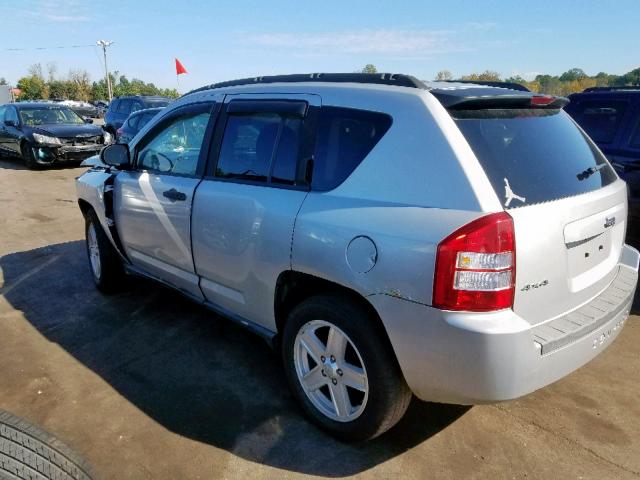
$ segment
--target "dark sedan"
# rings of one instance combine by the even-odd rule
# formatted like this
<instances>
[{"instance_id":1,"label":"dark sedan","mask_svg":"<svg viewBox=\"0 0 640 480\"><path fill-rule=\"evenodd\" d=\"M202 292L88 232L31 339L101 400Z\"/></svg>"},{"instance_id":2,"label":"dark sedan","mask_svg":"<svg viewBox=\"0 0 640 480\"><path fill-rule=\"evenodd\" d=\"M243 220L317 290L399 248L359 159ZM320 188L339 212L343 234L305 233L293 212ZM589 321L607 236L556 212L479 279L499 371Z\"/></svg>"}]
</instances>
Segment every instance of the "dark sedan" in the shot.
<instances>
[{"instance_id":1,"label":"dark sedan","mask_svg":"<svg viewBox=\"0 0 640 480\"><path fill-rule=\"evenodd\" d=\"M111 143L113 137L101 128L89 123L68 107L59 104L30 102L0 105L0 154L22 158L27 166L32 169L60 162L78 162L99 152L105 144Z\"/></svg>"}]
</instances>

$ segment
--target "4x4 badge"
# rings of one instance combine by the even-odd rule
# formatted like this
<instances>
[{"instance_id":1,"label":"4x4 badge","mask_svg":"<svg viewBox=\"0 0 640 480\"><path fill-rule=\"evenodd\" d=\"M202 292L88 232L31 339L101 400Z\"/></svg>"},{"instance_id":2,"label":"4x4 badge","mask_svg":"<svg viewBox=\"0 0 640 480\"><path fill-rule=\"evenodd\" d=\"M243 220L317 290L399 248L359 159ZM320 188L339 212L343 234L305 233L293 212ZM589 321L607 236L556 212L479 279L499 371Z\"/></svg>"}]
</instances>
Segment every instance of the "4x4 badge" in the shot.
<instances>
[{"instance_id":1,"label":"4x4 badge","mask_svg":"<svg viewBox=\"0 0 640 480\"><path fill-rule=\"evenodd\" d=\"M615 225L616 219L615 217L606 217L605 219L604 228L608 228Z\"/></svg>"},{"instance_id":2,"label":"4x4 badge","mask_svg":"<svg viewBox=\"0 0 640 480\"><path fill-rule=\"evenodd\" d=\"M546 279L542 281L541 282L528 284L524 285L521 289L522 292L528 291L532 289L535 289L549 285L549 281Z\"/></svg>"}]
</instances>

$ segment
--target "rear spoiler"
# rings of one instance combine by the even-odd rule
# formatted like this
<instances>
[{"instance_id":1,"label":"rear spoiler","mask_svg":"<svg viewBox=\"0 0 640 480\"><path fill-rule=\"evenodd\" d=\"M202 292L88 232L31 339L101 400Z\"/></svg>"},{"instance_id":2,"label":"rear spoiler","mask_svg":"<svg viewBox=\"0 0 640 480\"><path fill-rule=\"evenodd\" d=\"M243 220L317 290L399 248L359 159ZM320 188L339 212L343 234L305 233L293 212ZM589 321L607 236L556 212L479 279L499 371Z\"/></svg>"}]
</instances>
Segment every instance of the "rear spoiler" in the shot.
<instances>
[{"instance_id":1,"label":"rear spoiler","mask_svg":"<svg viewBox=\"0 0 640 480\"><path fill-rule=\"evenodd\" d=\"M434 95L444 107L450 110L504 109L560 109L569 103L569 98L539 94L521 91L515 91L502 88L481 87L471 88L454 88L450 89L444 88L433 89L429 92Z\"/></svg>"}]
</instances>

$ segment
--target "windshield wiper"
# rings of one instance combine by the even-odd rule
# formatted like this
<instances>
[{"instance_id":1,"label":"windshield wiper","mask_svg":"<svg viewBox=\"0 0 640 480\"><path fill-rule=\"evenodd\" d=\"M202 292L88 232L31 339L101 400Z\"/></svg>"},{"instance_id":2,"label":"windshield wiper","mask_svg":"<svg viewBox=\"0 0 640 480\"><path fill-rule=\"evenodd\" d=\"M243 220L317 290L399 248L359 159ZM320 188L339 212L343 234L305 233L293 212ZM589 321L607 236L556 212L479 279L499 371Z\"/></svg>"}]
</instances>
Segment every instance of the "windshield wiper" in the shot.
<instances>
[{"instance_id":1,"label":"windshield wiper","mask_svg":"<svg viewBox=\"0 0 640 480\"><path fill-rule=\"evenodd\" d=\"M606 163L602 163L593 167L590 167L583 171L577 174L578 181L579 180L584 180L588 178L606 166Z\"/></svg>"}]
</instances>

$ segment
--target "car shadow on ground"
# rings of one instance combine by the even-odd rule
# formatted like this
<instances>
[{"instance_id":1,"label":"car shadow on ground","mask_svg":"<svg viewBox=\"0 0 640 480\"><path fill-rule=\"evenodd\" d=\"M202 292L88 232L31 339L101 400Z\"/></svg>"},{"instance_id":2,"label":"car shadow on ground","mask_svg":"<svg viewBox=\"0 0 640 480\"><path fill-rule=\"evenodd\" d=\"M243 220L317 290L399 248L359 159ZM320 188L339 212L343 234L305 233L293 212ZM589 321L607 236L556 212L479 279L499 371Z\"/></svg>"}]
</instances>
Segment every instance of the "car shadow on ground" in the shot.
<instances>
[{"instance_id":1,"label":"car shadow on ground","mask_svg":"<svg viewBox=\"0 0 640 480\"><path fill-rule=\"evenodd\" d=\"M0 169L13 170L28 170L24 162L21 158L10 157L8 156L0 155ZM42 166L40 170L56 170L79 167L81 162L72 161L74 162L69 162L57 163L50 165Z\"/></svg>"},{"instance_id":2,"label":"car shadow on ground","mask_svg":"<svg viewBox=\"0 0 640 480\"><path fill-rule=\"evenodd\" d=\"M23 161L24 160L3 155L0 155L0 169L13 170L27 170L27 168Z\"/></svg>"},{"instance_id":3,"label":"car shadow on ground","mask_svg":"<svg viewBox=\"0 0 640 480\"><path fill-rule=\"evenodd\" d=\"M5 282L0 294L49 340L55 342L113 386L121 395L172 432L216 446L248 460L295 472L333 477L349 476L367 470L425 441L461 417L470 407L413 402L405 418L392 430L371 442L356 444L341 443L322 433L306 421L288 391L278 356L264 341L158 284L139 278L130 278L124 293L108 296L101 294L94 288L86 262L84 242L76 241L8 255L0 259Z\"/></svg>"}]
</instances>

